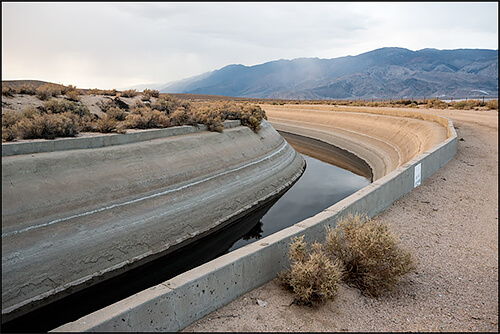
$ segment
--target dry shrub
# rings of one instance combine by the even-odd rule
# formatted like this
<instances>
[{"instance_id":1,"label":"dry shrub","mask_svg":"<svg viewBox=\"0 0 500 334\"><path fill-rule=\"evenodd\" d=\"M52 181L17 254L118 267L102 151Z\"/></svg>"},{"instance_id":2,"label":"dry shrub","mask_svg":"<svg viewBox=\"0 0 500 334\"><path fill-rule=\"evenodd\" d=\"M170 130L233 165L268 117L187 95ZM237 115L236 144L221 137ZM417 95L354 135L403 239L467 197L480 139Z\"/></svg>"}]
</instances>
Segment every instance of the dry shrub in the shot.
<instances>
[{"instance_id":1,"label":"dry shrub","mask_svg":"<svg viewBox=\"0 0 500 334\"><path fill-rule=\"evenodd\" d=\"M208 126L209 131L213 131L222 132L223 130L223 119L222 119L225 115L218 109L213 106L209 105L203 105L199 107L194 109L192 113L194 122L201 124L204 124Z\"/></svg>"},{"instance_id":2,"label":"dry shrub","mask_svg":"<svg viewBox=\"0 0 500 334\"><path fill-rule=\"evenodd\" d=\"M99 95L100 91L98 88L91 88L93 89L88 89L87 91L87 95Z\"/></svg>"},{"instance_id":3,"label":"dry shrub","mask_svg":"<svg viewBox=\"0 0 500 334\"><path fill-rule=\"evenodd\" d=\"M97 121L97 131L103 133L109 133L117 130L117 120L111 116L105 115L104 117L98 120Z\"/></svg>"},{"instance_id":4,"label":"dry shrub","mask_svg":"<svg viewBox=\"0 0 500 334\"><path fill-rule=\"evenodd\" d=\"M72 137L78 134L78 123L75 115L70 112L66 112L61 114L39 114L29 118L27 117L23 118L14 125L13 128L16 132L18 137L24 139L35 139L40 138L49 139L53 139L57 137Z\"/></svg>"},{"instance_id":5,"label":"dry shrub","mask_svg":"<svg viewBox=\"0 0 500 334\"><path fill-rule=\"evenodd\" d=\"M346 272L345 277L348 283L355 285L368 295L377 296L386 291L391 291L402 276L415 268L411 253L407 252L399 246L396 236L390 231L387 223L376 219L371 219L363 215L350 215L340 220L335 228L328 229L325 244L325 251L331 257L340 259L344 263Z\"/></svg>"},{"instance_id":6,"label":"dry shrub","mask_svg":"<svg viewBox=\"0 0 500 334\"><path fill-rule=\"evenodd\" d=\"M304 236L293 238L288 255L291 261L291 269L280 274L279 278L282 284L293 291L295 295L295 300L300 304L309 304L313 302L318 302L333 301L337 295L343 275L343 266L341 262L337 260L332 260L324 251L321 243L313 243L310 252L307 249L307 243L303 240Z\"/></svg>"},{"instance_id":7,"label":"dry shrub","mask_svg":"<svg viewBox=\"0 0 500 334\"><path fill-rule=\"evenodd\" d=\"M445 102L435 98L427 100L427 108L431 108L444 109L448 107L448 104Z\"/></svg>"},{"instance_id":8,"label":"dry shrub","mask_svg":"<svg viewBox=\"0 0 500 334\"><path fill-rule=\"evenodd\" d=\"M2 126L2 141L14 141L17 137L17 132L12 128L6 128Z\"/></svg>"},{"instance_id":9,"label":"dry shrub","mask_svg":"<svg viewBox=\"0 0 500 334\"><path fill-rule=\"evenodd\" d=\"M496 110L498 110L498 100L491 100L487 102L485 106L489 109Z\"/></svg>"},{"instance_id":10,"label":"dry shrub","mask_svg":"<svg viewBox=\"0 0 500 334\"><path fill-rule=\"evenodd\" d=\"M23 111L22 116L28 118L33 118L37 116L41 115L42 112L40 110L33 106L29 106Z\"/></svg>"},{"instance_id":11,"label":"dry shrub","mask_svg":"<svg viewBox=\"0 0 500 334\"><path fill-rule=\"evenodd\" d=\"M16 92L16 90L9 86L6 86L2 85L2 95L8 97L13 97L13 93L14 95Z\"/></svg>"},{"instance_id":12,"label":"dry shrub","mask_svg":"<svg viewBox=\"0 0 500 334\"><path fill-rule=\"evenodd\" d=\"M178 126L190 124L192 125L196 124L196 122L193 118L191 113L189 113L187 109L183 107L178 107L174 112L170 114L170 123L174 126Z\"/></svg>"},{"instance_id":13,"label":"dry shrub","mask_svg":"<svg viewBox=\"0 0 500 334\"><path fill-rule=\"evenodd\" d=\"M124 97L134 97L138 95L139 93L135 90L137 89L128 89L130 90L125 90L121 92L121 96Z\"/></svg>"},{"instance_id":14,"label":"dry shrub","mask_svg":"<svg viewBox=\"0 0 500 334\"><path fill-rule=\"evenodd\" d=\"M260 108L260 106L256 105L245 104L242 108L240 117L242 125L250 127L254 132L258 132L260 128L261 123L263 119L267 119L267 116L265 115L265 111Z\"/></svg>"},{"instance_id":15,"label":"dry shrub","mask_svg":"<svg viewBox=\"0 0 500 334\"><path fill-rule=\"evenodd\" d=\"M144 97L147 97L149 101L150 96L151 97L159 98L159 91L154 89L152 90L147 88L145 89L144 89L142 93Z\"/></svg>"},{"instance_id":16,"label":"dry shrub","mask_svg":"<svg viewBox=\"0 0 500 334\"><path fill-rule=\"evenodd\" d=\"M156 101L151 104L151 108L157 110L165 112L168 114L172 113L180 107L184 107L187 111L191 109L191 105L187 102L167 95L168 96L163 96L158 98Z\"/></svg>"},{"instance_id":17,"label":"dry shrub","mask_svg":"<svg viewBox=\"0 0 500 334\"><path fill-rule=\"evenodd\" d=\"M17 136L17 132L16 131L13 127L22 117L23 116L19 113L14 111L7 110L4 112L2 112L2 141L11 141L15 140Z\"/></svg>"},{"instance_id":18,"label":"dry shrub","mask_svg":"<svg viewBox=\"0 0 500 334\"><path fill-rule=\"evenodd\" d=\"M51 97L56 97L62 93L61 88L59 85L49 84L45 84L40 86L36 89L36 93L37 97L41 100L46 100Z\"/></svg>"},{"instance_id":19,"label":"dry shrub","mask_svg":"<svg viewBox=\"0 0 500 334\"><path fill-rule=\"evenodd\" d=\"M88 107L80 103L65 100L52 99L45 102L43 105L44 110L49 113L61 113L70 112L76 115L82 116L90 114Z\"/></svg>"},{"instance_id":20,"label":"dry shrub","mask_svg":"<svg viewBox=\"0 0 500 334\"><path fill-rule=\"evenodd\" d=\"M70 84L70 88L66 90L65 94L68 99L72 101L79 101L80 99L81 92L72 86Z\"/></svg>"},{"instance_id":21,"label":"dry shrub","mask_svg":"<svg viewBox=\"0 0 500 334\"><path fill-rule=\"evenodd\" d=\"M17 93L20 94L35 95L36 93L36 89L33 85L25 83L24 83L17 88Z\"/></svg>"},{"instance_id":22,"label":"dry shrub","mask_svg":"<svg viewBox=\"0 0 500 334\"><path fill-rule=\"evenodd\" d=\"M117 121L123 121L126 119L127 113L121 109L116 107L112 107L108 109L106 113L107 115L108 116L116 120Z\"/></svg>"},{"instance_id":23,"label":"dry shrub","mask_svg":"<svg viewBox=\"0 0 500 334\"><path fill-rule=\"evenodd\" d=\"M109 89L107 90L98 90L98 94L97 95L115 96L116 96L118 92L116 89Z\"/></svg>"},{"instance_id":24,"label":"dry shrub","mask_svg":"<svg viewBox=\"0 0 500 334\"><path fill-rule=\"evenodd\" d=\"M449 105L455 109L468 110L474 109L485 105L482 101L478 100L465 100L461 101L451 102Z\"/></svg>"},{"instance_id":25,"label":"dry shrub","mask_svg":"<svg viewBox=\"0 0 500 334\"><path fill-rule=\"evenodd\" d=\"M157 110L153 110L148 107L136 107L131 110L130 114L126 116L125 122L127 128L145 129L154 128L164 128L172 125L167 115Z\"/></svg>"},{"instance_id":26,"label":"dry shrub","mask_svg":"<svg viewBox=\"0 0 500 334\"><path fill-rule=\"evenodd\" d=\"M96 104L100 109L101 111L105 113L111 108L116 107L116 105L113 100L112 100L108 98L103 99L105 100L100 100L96 102Z\"/></svg>"},{"instance_id":27,"label":"dry shrub","mask_svg":"<svg viewBox=\"0 0 500 334\"><path fill-rule=\"evenodd\" d=\"M150 101L151 97L158 98L159 96L159 91L157 90L152 90L147 88L143 90L141 100L146 101Z\"/></svg>"},{"instance_id":28,"label":"dry shrub","mask_svg":"<svg viewBox=\"0 0 500 334\"><path fill-rule=\"evenodd\" d=\"M246 102L240 103L232 101L218 101L214 102L208 102L198 105L198 107L193 110L194 118L198 123L209 125L214 122L210 120L219 116L222 127L222 122L226 120L240 120L242 125L250 127L255 132L259 131L262 119L267 119L265 112L257 105L252 105Z\"/></svg>"},{"instance_id":29,"label":"dry shrub","mask_svg":"<svg viewBox=\"0 0 500 334\"><path fill-rule=\"evenodd\" d=\"M98 126L97 122L99 119L97 115L89 113L88 115L81 116L78 120L78 125L79 131L88 132L98 132Z\"/></svg>"}]
</instances>

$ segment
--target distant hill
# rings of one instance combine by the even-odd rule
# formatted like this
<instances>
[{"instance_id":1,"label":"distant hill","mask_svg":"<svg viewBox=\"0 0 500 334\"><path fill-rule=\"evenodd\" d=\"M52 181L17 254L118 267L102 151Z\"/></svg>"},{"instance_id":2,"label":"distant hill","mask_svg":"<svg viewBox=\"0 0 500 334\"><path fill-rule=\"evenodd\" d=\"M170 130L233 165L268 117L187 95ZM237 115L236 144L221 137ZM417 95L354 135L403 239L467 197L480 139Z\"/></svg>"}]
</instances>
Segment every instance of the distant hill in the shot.
<instances>
[{"instance_id":1,"label":"distant hill","mask_svg":"<svg viewBox=\"0 0 500 334\"><path fill-rule=\"evenodd\" d=\"M450 97L498 96L498 50L468 49L445 50L427 49L416 51L393 47L379 49L355 56L349 56L330 59L308 58L301 58L290 60L277 60L254 66L230 65L217 70L168 84L158 89L163 93L178 93L220 95L237 97L294 99L346 99L439 97L446 96Z\"/></svg>"},{"instance_id":2,"label":"distant hill","mask_svg":"<svg viewBox=\"0 0 500 334\"><path fill-rule=\"evenodd\" d=\"M19 87L23 85L28 85L34 87L35 89L45 84L54 84L56 83L45 82L47 81L35 80L2 80L2 86L5 87L10 87L15 88Z\"/></svg>"}]
</instances>

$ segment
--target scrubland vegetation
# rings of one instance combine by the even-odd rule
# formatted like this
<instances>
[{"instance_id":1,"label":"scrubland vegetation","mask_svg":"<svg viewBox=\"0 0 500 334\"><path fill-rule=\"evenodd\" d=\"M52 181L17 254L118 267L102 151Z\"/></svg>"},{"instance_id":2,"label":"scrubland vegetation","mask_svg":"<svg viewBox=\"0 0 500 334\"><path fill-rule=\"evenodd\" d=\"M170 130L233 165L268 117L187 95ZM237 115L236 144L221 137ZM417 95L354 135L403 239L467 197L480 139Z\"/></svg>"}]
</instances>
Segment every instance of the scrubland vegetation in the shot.
<instances>
[{"instance_id":1,"label":"scrubland vegetation","mask_svg":"<svg viewBox=\"0 0 500 334\"><path fill-rule=\"evenodd\" d=\"M266 119L265 111L257 105L268 103L276 105L291 104L318 104L350 106L427 108L450 109L491 109L498 110L498 100L487 101L473 100L447 102L437 99L415 100L407 99L373 102L361 100L267 100L236 98L224 99L212 96L203 97L186 95L186 98L180 98L165 94L160 94L158 90L144 89L141 93L134 89L124 90L78 89L74 86L49 83L37 84L24 83L17 85L2 84L2 95L8 98L18 94L35 96L44 104L35 110L31 107L20 114L8 109L2 111L2 141L12 141L18 139L32 139L39 138L52 139L58 137L76 136L80 132L124 133L129 129L165 128L173 126L206 124L210 131L223 131L223 121L228 120L241 120L242 125L247 126L258 132L262 119ZM97 103L104 116L91 113L81 101L84 95L99 96L107 97ZM131 105L122 99L132 99L136 101Z\"/></svg>"},{"instance_id":2,"label":"scrubland vegetation","mask_svg":"<svg viewBox=\"0 0 500 334\"><path fill-rule=\"evenodd\" d=\"M447 109L454 109L477 110L481 108L492 110L498 110L498 100L485 101L479 100L469 99L465 101L456 101L446 102L435 98L430 99L418 100L403 99L386 101L345 100L289 100L267 101L259 101L256 103L268 103L273 105L296 104L317 104L328 105L351 106L383 107L413 108L426 107L424 108Z\"/></svg>"},{"instance_id":3,"label":"scrubland vegetation","mask_svg":"<svg viewBox=\"0 0 500 334\"><path fill-rule=\"evenodd\" d=\"M290 246L289 256L291 263L291 267L280 274L279 279L284 286L293 291L297 302L306 303L330 301L334 300L340 288L340 282L343 281L360 289L364 294L376 297L387 291L392 290L403 275L416 268L412 254L401 247L395 234L391 232L387 223L376 219L371 219L363 215L350 215L340 220L334 229L327 229L325 241L322 243L314 242L309 250L302 237L294 238Z\"/></svg>"},{"instance_id":4,"label":"scrubland vegetation","mask_svg":"<svg viewBox=\"0 0 500 334\"><path fill-rule=\"evenodd\" d=\"M11 97L15 94L24 94L35 95L44 103L37 108L30 106L21 113L6 109L2 114L2 141L12 141L18 139L34 139L39 138L50 139L75 136L81 132L124 133L129 129L140 129L165 128L174 126L189 125L197 126L201 124L207 125L210 131L223 132L223 121L228 120L240 120L243 126L247 126L256 132L260 129L262 119L266 119L265 112L259 106L243 101L223 101L193 102L173 97L166 94L161 94L156 90L145 89L142 93L132 89L123 91L93 89L85 91L77 89L71 85L67 87L53 84L45 84L36 88L29 85L21 85L17 87L2 86L2 92L4 96ZM81 95L103 95L108 98L96 102L103 115L99 116L90 112L88 107L81 102ZM138 97L132 105L124 102L123 98L133 98Z\"/></svg>"}]
</instances>

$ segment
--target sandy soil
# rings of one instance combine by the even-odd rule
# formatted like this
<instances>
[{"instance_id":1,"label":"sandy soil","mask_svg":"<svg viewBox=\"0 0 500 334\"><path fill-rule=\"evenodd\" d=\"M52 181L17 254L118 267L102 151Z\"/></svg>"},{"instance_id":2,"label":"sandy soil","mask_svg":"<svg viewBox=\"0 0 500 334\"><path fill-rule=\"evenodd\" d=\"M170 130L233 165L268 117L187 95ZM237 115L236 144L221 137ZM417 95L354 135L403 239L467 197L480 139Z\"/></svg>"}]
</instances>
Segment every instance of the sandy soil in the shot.
<instances>
[{"instance_id":1,"label":"sandy soil","mask_svg":"<svg viewBox=\"0 0 500 334\"><path fill-rule=\"evenodd\" d=\"M388 222L400 236L401 244L413 253L418 264L417 270L406 275L394 290L378 298L364 296L356 289L343 284L336 301L313 307L292 305L294 297L274 280L244 295L184 329L183 332L198 331L435 331L487 331L498 332L498 111L421 110L420 112L440 114L453 120L459 138L457 154L452 160L410 193L397 201L378 217Z\"/></svg>"}]
</instances>

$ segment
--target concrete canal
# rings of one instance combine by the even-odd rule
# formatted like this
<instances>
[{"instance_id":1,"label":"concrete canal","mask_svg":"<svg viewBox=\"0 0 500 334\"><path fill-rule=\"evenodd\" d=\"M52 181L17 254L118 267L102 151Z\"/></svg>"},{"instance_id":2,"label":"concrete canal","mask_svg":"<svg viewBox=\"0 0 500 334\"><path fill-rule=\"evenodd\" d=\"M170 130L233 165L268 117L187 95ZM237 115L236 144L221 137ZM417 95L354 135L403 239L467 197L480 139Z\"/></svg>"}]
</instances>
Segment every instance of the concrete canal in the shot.
<instances>
[{"instance_id":1,"label":"concrete canal","mask_svg":"<svg viewBox=\"0 0 500 334\"><path fill-rule=\"evenodd\" d=\"M302 156L306 162L306 169L298 181L284 192L276 196L266 204L240 218L232 224L211 235L205 237L168 255L78 292L57 301L4 324L3 329L10 332L45 332L81 317L169 279L220 256L294 224L319 212L355 192L370 183L370 175L361 176L347 170L304 154ZM322 145L323 151L316 144L316 156L321 157L324 150L332 150L331 145ZM334 158L341 159L354 159L339 150ZM305 150L297 145L299 150L315 156L315 152ZM298 144L301 138L295 137L291 142ZM357 161L353 166L361 164Z\"/></svg>"}]
</instances>

